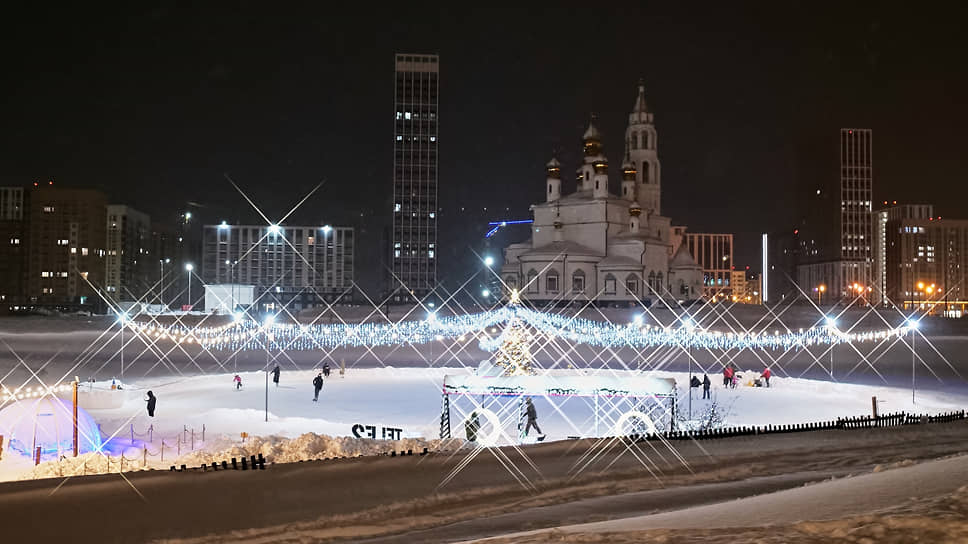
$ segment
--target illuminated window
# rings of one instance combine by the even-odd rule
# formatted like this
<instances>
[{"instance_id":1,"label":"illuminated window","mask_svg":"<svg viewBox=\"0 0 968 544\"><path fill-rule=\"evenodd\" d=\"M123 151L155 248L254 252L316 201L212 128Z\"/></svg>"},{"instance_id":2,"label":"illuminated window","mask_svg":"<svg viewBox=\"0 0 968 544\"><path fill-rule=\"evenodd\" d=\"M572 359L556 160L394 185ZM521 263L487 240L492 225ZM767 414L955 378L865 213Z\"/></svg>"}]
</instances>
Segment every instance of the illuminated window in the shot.
<instances>
[{"instance_id":1,"label":"illuminated window","mask_svg":"<svg viewBox=\"0 0 968 544\"><path fill-rule=\"evenodd\" d=\"M410 120L412 116L411 113L412 112L406 112L404 113L404 117L406 120Z\"/></svg>"},{"instance_id":2,"label":"illuminated window","mask_svg":"<svg viewBox=\"0 0 968 544\"><path fill-rule=\"evenodd\" d=\"M54 206L44 206L43 209L43 213L54 213L55 209Z\"/></svg>"},{"instance_id":3,"label":"illuminated window","mask_svg":"<svg viewBox=\"0 0 968 544\"><path fill-rule=\"evenodd\" d=\"M400 212L402 207L400 203L395 203L394 210L396 212Z\"/></svg>"},{"instance_id":4,"label":"illuminated window","mask_svg":"<svg viewBox=\"0 0 968 544\"><path fill-rule=\"evenodd\" d=\"M70 248L70 254L76 254L77 252L77 248L75 247Z\"/></svg>"},{"instance_id":5,"label":"illuminated window","mask_svg":"<svg viewBox=\"0 0 968 544\"><path fill-rule=\"evenodd\" d=\"M20 239L18 238L11 238L10 240L10 244L13 245L20 245Z\"/></svg>"},{"instance_id":6,"label":"illuminated window","mask_svg":"<svg viewBox=\"0 0 968 544\"><path fill-rule=\"evenodd\" d=\"M84 256L88 256L89 253L88 248L81 248L81 255Z\"/></svg>"},{"instance_id":7,"label":"illuminated window","mask_svg":"<svg viewBox=\"0 0 968 544\"><path fill-rule=\"evenodd\" d=\"M56 242L58 246L66 246L69 244L69 240L65 239L58 239L57 242Z\"/></svg>"}]
</instances>

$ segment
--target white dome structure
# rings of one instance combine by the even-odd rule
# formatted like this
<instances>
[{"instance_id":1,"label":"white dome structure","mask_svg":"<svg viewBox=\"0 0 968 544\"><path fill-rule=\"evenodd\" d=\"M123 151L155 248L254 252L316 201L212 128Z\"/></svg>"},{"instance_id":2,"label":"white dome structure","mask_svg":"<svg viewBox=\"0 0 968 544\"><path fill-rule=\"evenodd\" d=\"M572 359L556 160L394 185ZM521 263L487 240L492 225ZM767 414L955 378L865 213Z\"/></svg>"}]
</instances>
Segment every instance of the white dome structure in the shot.
<instances>
[{"instance_id":1,"label":"white dome structure","mask_svg":"<svg viewBox=\"0 0 968 544\"><path fill-rule=\"evenodd\" d=\"M31 457L39 446L43 455L57 454L67 455L73 452L73 409L70 401L51 396L40 398L21 399L13 402L0 411L0 432L9 448ZM79 454L100 450L102 445L99 429L93 418L84 409L78 408L78 444Z\"/></svg>"}]
</instances>

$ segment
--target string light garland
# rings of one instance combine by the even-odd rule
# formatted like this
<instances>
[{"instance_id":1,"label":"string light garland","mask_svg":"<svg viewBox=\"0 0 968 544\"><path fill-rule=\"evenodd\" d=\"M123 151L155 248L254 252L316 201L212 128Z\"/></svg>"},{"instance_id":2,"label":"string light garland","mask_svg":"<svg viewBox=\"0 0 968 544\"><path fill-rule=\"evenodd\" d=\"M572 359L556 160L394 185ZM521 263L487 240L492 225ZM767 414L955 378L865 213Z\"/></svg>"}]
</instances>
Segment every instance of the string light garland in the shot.
<instances>
[{"instance_id":1,"label":"string light garland","mask_svg":"<svg viewBox=\"0 0 968 544\"><path fill-rule=\"evenodd\" d=\"M910 333L911 325L875 331L847 333L827 324L807 330L739 333L706 330L692 326L664 327L632 323L621 325L540 312L513 304L493 311L459 316L438 316L431 312L426 319L387 324L340 324L316 325L260 323L241 319L219 327L164 326L127 322L128 328L149 340L170 340L177 343L196 344L211 350L314 350L347 347L372 347L427 343L445 340L478 341L482 350L494 352L513 341L508 335L521 333L520 327L496 326L517 321L536 332L528 336L533 343L538 336L606 348L642 348L668 346L717 350L781 349L884 340Z\"/></svg>"},{"instance_id":2,"label":"string light garland","mask_svg":"<svg viewBox=\"0 0 968 544\"><path fill-rule=\"evenodd\" d=\"M0 402L5 403L16 400L43 397L47 395L54 395L58 393L67 393L72 391L73 385L69 384L63 384L59 385L51 386L46 385L19 387L11 389L5 386L0 386Z\"/></svg>"}]
</instances>

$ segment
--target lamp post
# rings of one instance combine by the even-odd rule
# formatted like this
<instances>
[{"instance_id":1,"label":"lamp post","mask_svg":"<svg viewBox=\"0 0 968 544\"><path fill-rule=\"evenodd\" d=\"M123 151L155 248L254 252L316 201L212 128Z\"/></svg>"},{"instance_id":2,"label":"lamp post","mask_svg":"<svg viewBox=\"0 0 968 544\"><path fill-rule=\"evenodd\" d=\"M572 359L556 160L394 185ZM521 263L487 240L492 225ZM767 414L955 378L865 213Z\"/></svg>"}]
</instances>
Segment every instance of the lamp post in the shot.
<instances>
[{"instance_id":1,"label":"lamp post","mask_svg":"<svg viewBox=\"0 0 968 544\"><path fill-rule=\"evenodd\" d=\"M187 273L187 277L188 285L187 289L188 299L188 306L190 312L192 305L191 290L191 286L192 272L194 267L192 263L188 263L184 266Z\"/></svg>"},{"instance_id":2,"label":"lamp post","mask_svg":"<svg viewBox=\"0 0 968 544\"><path fill-rule=\"evenodd\" d=\"M822 284L818 286L818 305L822 305L822 296L826 289L826 285Z\"/></svg>"},{"instance_id":3,"label":"lamp post","mask_svg":"<svg viewBox=\"0 0 968 544\"><path fill-rule=\"evenodd\" d=\"M692 368L691 345L691 335L694 329L695 325L691 318L686 318L683 322L686 329L690 336L687 340L688 374L689 372L688 385L689 396L688 403L689 419L691 422L692 416Z\"/></svg>"},{"instance_id":4,"label":"lamp post","mask_svg":"<svg viewBox=\"0 0 968 544\"><path fill-rule=\"evenodd\" d=\"M834 380L834 355L835 343L832 342L830 349L830 371L831 379ZM830 329L831 333L835 332L837 324L835 319L828 316L825 321L828 328Z\"/></svg>"},{"instance_id":5,"label":"lamp post","mask_svg":"<svg viewBox=\"0 0 968 544\"><path fill-rule=\"evenodd\" d=\"M907 323L911 333L912 368L912 406L915 402L916 368L915 334L915 332L918 327L918 320L914 318L908 318ZM912 314L912 316L916 314Z\"/></svg>"},{"instance_id":6,"label":"lamp post","mask_svg":"<svg viewBox=\"0 0 968 544\"><path fill-rule=\"evenodd\" d=\"M265 379L265 421L268 422L268 408L269 374L270 352L270 342L274 339L270 329L274 321L274 315L269 315L265 317L264 326L266 354Z\"/></svg>"},{"instance_id":7,"label":"lamp post","mask_svg":"<svg viewBox=\"0 0 968 544\"><path fill-rule=\"evenodd\" d=\"M121 367L120 372L120 376L123 384L124 378L124 346L125 348L124 339L124 331L126 327L126 313L122 313L119 317L121 346L120 353L120 363Z\"/></svg>"},{"instance_id":8,"label":"lamp post","mask_svg":"<svg viewBox=\"0 0 968 544\"><path fill-rule=\"evenodd\" d=\"M163 307L165 305L163 296L164 294L164 265L170 262L169 258L164 259L159 259L160 269L160 277L159 281L160 285L160 302Z\"/></svg>"}]
</instances>

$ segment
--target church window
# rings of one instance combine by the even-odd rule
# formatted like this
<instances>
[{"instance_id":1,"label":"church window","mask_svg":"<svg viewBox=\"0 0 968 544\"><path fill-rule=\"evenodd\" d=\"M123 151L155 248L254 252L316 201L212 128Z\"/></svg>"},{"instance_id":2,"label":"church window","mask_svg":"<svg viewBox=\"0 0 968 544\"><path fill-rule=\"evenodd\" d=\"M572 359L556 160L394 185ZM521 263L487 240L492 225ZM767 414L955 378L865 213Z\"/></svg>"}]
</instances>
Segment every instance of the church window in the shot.
<instances>
[{"instance_id":1,"label":"church window","mask_svg":"<svg viewBox=\"0 0 968 544\"><path fill-rule=\"evenodd\" d=\"M546 293L558 293L558 282L559 278L556 271L552 271L547 274L546 280Z\"/></svg>"},{"instance_id":2,"label":"church window","mask_svg":"<svg viewBox=\"0 0 968 544\"><path fill-rule=\"evenodd\" d=\"M650 183L650 163L647 161L643 161L641 169L642 173L642 177L643 183Z\"/></svg>"},{"instance_id":3,"label":"church window","mask_svg":"<svg viewBox=\"0 0 968 544\"><path fill-rule=\"evenodd\" d=\"M616 278L611 274L607 274L604 281L604 288L605 294L616 294Z\"/></svg>"},{"instance_id":4,"label":"church window","mask_svg":"<svg viewBox=\"0 0 968 544\"><path fill-rule=\"evenodd\" d=\"M595 188L596 190L599 189L600 182L598 181L600 180L596 180Z\"/></svg>"},{"instance_id":5,"label":"church window","mask_svg":"<svg viewBox=\"0 0 968 544\"><path fill-rule=\"evenodd\" d=\"M585 290L585 273L581 270L577 270L573 275L573 282L572 289L574 293L583 293Z\"/></svg>"},{"instance_id":6,"label":"church window","mask_svg":"<svg viewBox=\"0 0 968 544\"><path fill-rule=\"evenodd\" d=\"M527 275L527 289L529 293L539 293L539 286L537 278L537 272L532 268Z\"/></svg>"},{"instance_id":7,"label":"church window","mask_svg":"<svg viewBox=\"0 0 968 544\"><path fill-rule=\"evenodd\" d=\"M551 194L552 192L552 186L550 183L548 186L548 193Z\"/></svg>"},{"instance_id":8,"label":"church window","mask_svg":"<svg viewBox=\"0 0 968 544\"><path fill-rule=\"evenodd\" d=\"M625 281L625 285L627 294L635 296L639 295L638 294L638 282L637 278L633 275L629 275Z\"/></svg>"},{"instance_id":9,"label":"church window","mask_svg":"<svg viewBox=\"0 0 968 544\"><path fill-rule=\"evenodd\" d=\"M665 288L664 283L664 276L662 272L658 272L656 279L657 289L660 292L664 292Z\"/></svg>"},{"instance_id":10,"label":"church window","mask_svg":"<svg viewBox=\"0 0 968 544\"><path fill-rule=\"evenodd\" d=\"M650 291L654 293L659 289L657 289L656 280L656 276L654 272L650 272L650 273L648 277L648 286Z\"/></svg>"},{"instance_id":11,"label":"church window","mask_svg":"<svg viewBox=\"0 0 968 544\"><path fill-rule=\"evenodd\" d=\"M516 276L510 275L505 277L505 282L506 284L509 289L514 289L517 285Z\"/></svg>"}]
</instances>

